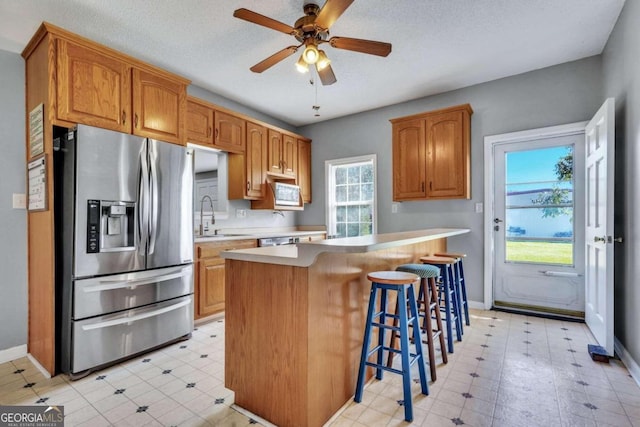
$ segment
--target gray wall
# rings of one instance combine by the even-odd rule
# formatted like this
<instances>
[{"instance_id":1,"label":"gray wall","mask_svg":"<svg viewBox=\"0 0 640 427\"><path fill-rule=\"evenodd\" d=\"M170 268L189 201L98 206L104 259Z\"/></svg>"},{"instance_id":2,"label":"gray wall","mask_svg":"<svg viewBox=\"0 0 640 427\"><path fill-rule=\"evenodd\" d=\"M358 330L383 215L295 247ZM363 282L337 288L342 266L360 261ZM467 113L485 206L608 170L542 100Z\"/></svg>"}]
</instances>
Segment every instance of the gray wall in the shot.
<instances>
[{"instance_id":1,"label":"gray wall","mask_svg":"<svg viewBox=\"0 0 640 427\"><path fill-rule=\"evenodd\" d=\"M25 176L25 146L24 61L19 54L0 51L0 145L1 149L0 162L0 325L0 351L25 344L27 340L27 290L26 209L12 209L12 193L26 193Z\"/></svg>"},{"instance_id":2,"label":"gray wall","mask_svg":"<svg viewBox=\"0 0 640 427\"><path fill-rule=\"evenodd\" d=\"M615 309L615 335L636 362L640 362L640 288L637 281L640 276L640 222L640 173L638 167L640 163L640 60L638 56L640 49L640 38L638 34L638 24L640 20L640 1L627 0L603 53L604 97L616 97L616 192L615 235L624 237L624 243L615 245L616 254L614 299Z\"/></svg>"},{"instance_id":3,"label":"gray wall","mask_svg":"<svg viewBox=\"0 0 640 427\"><path fill-rule=\"evenodd\" d=\"M471 228L471 234L450 239L449 249L466 252L465 269L468 276L468 293L471 301L483 301L483 227L483 215L474 211L475 203L484 202L483 137L491 135L587 120L595 113L602 102L601 57L597 56L539 70L371 111L300 128L300 132L312 139L312 186L314 203L306 208L299 218L302 225L325 224L324 160L375 153L377 157L378 199L378 233L437 227ZM391 119L463 103L470 103L474 111L472 118L471 166L472 200L416 202L404 202L399 205L398 213L391 214L392 190Z\"/></svg>"}]
</instances>

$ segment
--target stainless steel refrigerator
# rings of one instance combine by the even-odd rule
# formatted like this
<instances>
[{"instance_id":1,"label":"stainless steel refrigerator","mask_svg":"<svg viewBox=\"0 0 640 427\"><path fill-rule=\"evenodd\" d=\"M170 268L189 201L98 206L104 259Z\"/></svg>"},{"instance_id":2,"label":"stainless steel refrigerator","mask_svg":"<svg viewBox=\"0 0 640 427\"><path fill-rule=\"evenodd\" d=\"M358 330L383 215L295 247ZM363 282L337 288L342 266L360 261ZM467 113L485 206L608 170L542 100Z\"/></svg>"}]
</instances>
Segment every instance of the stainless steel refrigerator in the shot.
<instances>
[{"instance_id":1,"label":"stainless steel refrigerator","mask_svg":"<svg viewBox=\"0 0 640 427\"><path fill-rule=\"evenodd\" d=\"M56 128L54 163L55 174L56 270L56 348L59 371L69 373L72 378L80 377L97 368L191 335L193 324L193 155L191 149L173 144L78 124L76 129L69 131Z\"/></svg>"}]
</instances>

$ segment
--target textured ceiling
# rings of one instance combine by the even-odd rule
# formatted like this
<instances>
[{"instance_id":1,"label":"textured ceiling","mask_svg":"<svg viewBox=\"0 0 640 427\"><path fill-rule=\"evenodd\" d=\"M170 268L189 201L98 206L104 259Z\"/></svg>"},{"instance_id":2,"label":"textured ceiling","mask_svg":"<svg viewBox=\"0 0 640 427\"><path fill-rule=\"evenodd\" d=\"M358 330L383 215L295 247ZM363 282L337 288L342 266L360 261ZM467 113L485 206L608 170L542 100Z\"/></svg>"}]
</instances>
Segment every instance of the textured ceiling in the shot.
<instances>
[{"instance_id":1,"label":"textured ceiling","mask_svg":"<svg viewBox=\"0 0 640 427\"><path fill-rule=\"evenodd\" d=\"M195 84L296 126L334 118L590 56L601 53L625 0L356 0L331 28L331 35L386 41L394 45L391 54L385 58L325 47L338 81L332 86L310 85L309 76L298 73L293 66L299 55L293 55L261 74L252 73L248 68L284 47L296 44L294 37L232 17L234 9L244 7L290 25L303 15L302 0L0 0L0 49L20 53L42 21L46 21L188 78ZM315 117L312 105L321 105L319 117Z\"/></svg>"}]
</instances>

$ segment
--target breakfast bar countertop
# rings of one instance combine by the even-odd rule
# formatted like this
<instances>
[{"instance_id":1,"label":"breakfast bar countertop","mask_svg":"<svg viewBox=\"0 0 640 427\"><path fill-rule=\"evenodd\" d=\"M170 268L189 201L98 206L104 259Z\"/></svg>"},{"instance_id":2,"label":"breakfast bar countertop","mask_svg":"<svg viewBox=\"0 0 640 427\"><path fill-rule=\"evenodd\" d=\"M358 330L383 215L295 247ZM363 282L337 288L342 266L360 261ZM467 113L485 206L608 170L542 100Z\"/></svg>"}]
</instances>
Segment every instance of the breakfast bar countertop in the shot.
<instances>
[{"instance_id":1,"label":"breakfast bar countertop","mask_svg":"<svg viewBox=\"0 0 640 427\"><path fill-rule=\"evenodd\" d=\"M318 254L323 252L344 253L362 253L412 244L469 233L470 229L458 228L434 228L421 230L388 233L354 237L350 237L299 243L295 245L289 245L244 249L225 251L221 253L222 258L262 263L308 267L314 262Z\"/></svg>"}]
</instances>

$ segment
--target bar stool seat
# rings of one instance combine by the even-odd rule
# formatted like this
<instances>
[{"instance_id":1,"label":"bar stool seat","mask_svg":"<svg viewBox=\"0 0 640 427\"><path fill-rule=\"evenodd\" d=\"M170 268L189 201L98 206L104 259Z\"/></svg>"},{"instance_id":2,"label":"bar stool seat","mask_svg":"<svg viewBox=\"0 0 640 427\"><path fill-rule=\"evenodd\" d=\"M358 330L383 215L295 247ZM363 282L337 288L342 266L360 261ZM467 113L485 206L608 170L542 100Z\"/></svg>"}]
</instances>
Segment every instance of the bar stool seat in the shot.
<instances>
[{"instance_id":1,"label":"bar stool seat","mask_svg":"<svg viewBox=\"0 0 640 427\"><path fill-rule=\"evenodd\" d=\"M440 287L441 302L444 301L444 307L440 306L441 312L445 314L444 318L447 335L447 341L449 354L454 352L453 339L453 330L455 326L457 342L462 340L462 329L461 314L458 295L454 280L453 265L457 262L454 258L435 256L432 255L419 258L422 263L433 265L439 269L442 280Z\"/></svg>"},{"instance_id":2,"label":"bar stool seat","mask_svg":"<svg viewBox=\"0 0 640 427\"><path fill-rule=\"evenodd\" d=\"M467 256L465 253L455 252L448 252L444 253L437 253L434 255L439 256L455 258L457 262L454 267L454 271L456 275L456 281L458 285L460 292L460 304L463 310L466 326L470 325L470 319L468 305L468 301L467 297L465 275L464 277L463 259Z\"/></svg>"},{"instance_id":3,"label":"bar stool seat","mask_svg":"<svg viewBox=\"0 0 640 427\"><path fill-rule=\"evenodd\" d=\"M425 333L429 357L430 372L432 381L436 381L437 377L435 355L435 340L439 338L442 361L445 365L448 361L441 316L440 309L438 302L438 294L436 281L440 276L440 268L427 264L404 264L397 267L395 271L401 271L416 274L421 278L417 301L418 311L424 318L422 329ZM390 352L387 366L392 366L393 353ZM394 347L395 337L395 333L392 338L390 346ZM435 319L435 325L432 324Z\"/></svg>"},{"instance_id":4,"label":"bar stool seat","mask_svg":"<svg viewBox=\"0 0 640 427\"><path fill-rule=\"evenodd\" d=\"M402 375L403 381L403 392L405 420L411 423L413 419L410 366L417 362L422 394L429 395L420 336L419 318L413 285L421 279L416 274L396 271L379 271L370 273L366 276L372 283L369 301L354 401L361 402L364 388L366 365L376 369L376 379L382 379L383 371L387 371ZM402 366L401 370L386 366L383 362L385 352L399 353L402 361ZM385 338L385 330L390 330L392 334L399 333L400 337L400 349L396 349L386 345ZM388 312L388 291L396 292L398 301L397 306L398 310L395 314ZM373 327L378 328L378 344L370 350L372 331ZM415 349L413 354L410 348L409 326L412 326L412 339ZM376 312L377 298L380 292L379 311ZM373 355L377 356L375 362L367 360ZM394 326L387 323L388 319L394 319Z\"/></svg>"}]
</instances>

